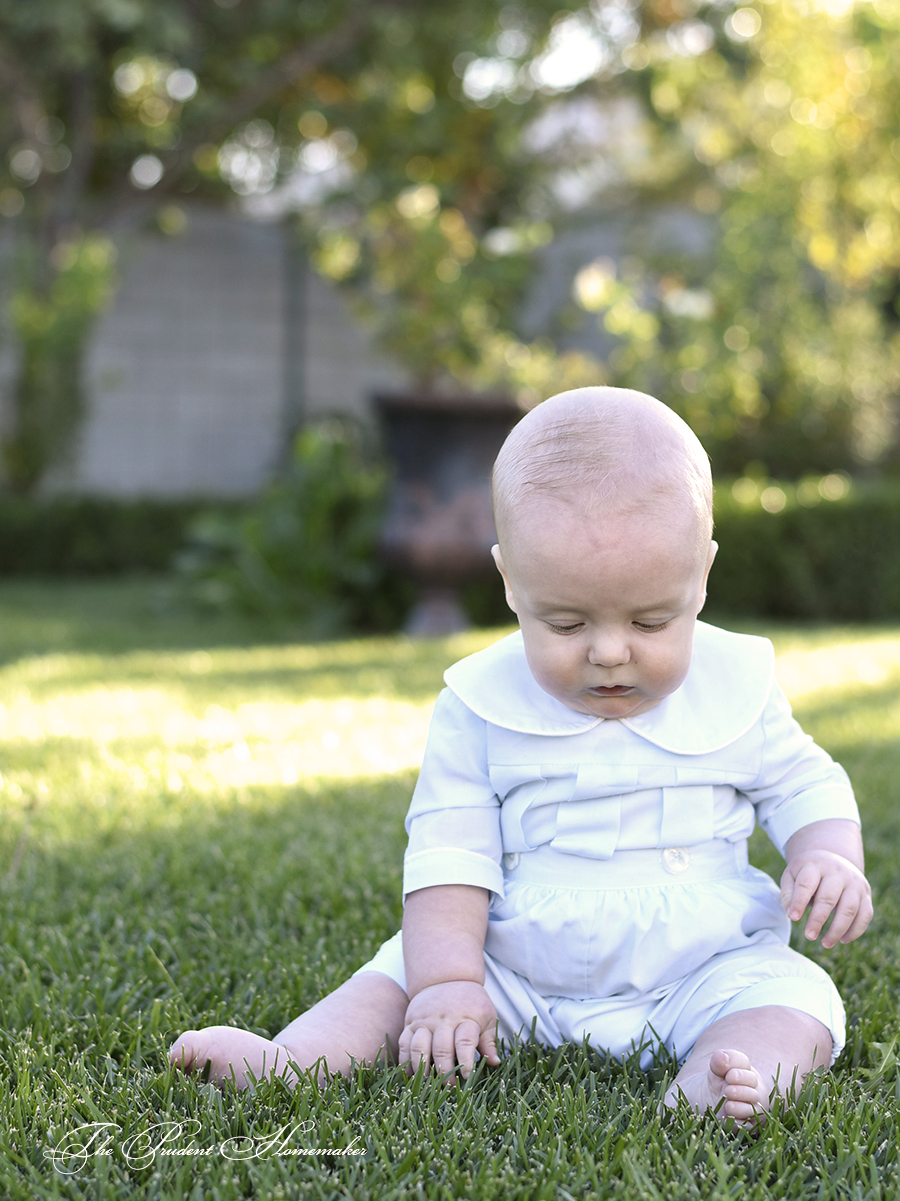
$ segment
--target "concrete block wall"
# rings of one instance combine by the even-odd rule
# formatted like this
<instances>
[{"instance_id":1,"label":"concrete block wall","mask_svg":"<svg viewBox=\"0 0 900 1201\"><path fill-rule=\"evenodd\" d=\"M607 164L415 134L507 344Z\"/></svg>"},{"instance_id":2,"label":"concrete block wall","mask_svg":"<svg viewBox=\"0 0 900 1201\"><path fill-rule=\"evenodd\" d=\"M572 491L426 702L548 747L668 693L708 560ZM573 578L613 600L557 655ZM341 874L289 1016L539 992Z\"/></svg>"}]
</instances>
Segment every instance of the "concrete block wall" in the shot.
<instances>
[{"instance_id":1,"label":"concrete block wall","mask_svg":"<svg viewBox=\"0 0 900 1201\"><path fill-rule=\"evenodd\" d=\"M283 452L286 429L302 410L311 416L338 413L368 418L371 394L380 388L404 386L404 373L380 357L347 312L340 294L291 257L284 228L213 210L188 210L188 229L176 238L147 232L122 244L119 263L121 284L110 310L100 321L87 362L89 409L71 460L48 480L49 489L118 496L238 496L253 494L270 478Z\"/></svg>"}]
</instances>

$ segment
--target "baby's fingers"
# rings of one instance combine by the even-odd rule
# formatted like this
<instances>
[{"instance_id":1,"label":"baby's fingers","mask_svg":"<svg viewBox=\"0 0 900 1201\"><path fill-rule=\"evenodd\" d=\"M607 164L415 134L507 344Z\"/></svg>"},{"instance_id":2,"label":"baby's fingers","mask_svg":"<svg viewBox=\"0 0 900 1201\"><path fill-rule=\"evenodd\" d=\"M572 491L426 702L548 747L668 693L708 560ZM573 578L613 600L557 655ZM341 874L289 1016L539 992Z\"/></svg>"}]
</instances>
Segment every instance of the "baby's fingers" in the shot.
<instances>
[{"instance_id":1,"label":"baby's fingers","mask_svg":"<svg viewBox=\"0 0 900 1201\"><path fill-rule=\"evenodd\" d=\"M842 886L840 880L834 880L826 877L820 884L815 896L805 930L805 938L814 941L818 936L828 917L835 909L842 896ZM825 940L822 945L834 945ZM854 905L851 920L855 914L856 909Z\"/></svg>"},{"instance_id":2,"label":"baby's fingers","mask_svg":"<svg viewBox=\"0 0 900 1201\"><path fill-rule=\"evenodd\" d=\"M864 894L855 918L851 926L841 938L842 943L849 943L862 935L868 927L874 917L874 909L870 894Z\"/></svg>"},{"instance_id":3,"label":"baby's fingers","mask_svg":"<svg viewBox=\"0 0 900 1201\"><path fill-rule=\"evenodd\" d=\"M463 1079L467 1079L473 1069L481 1032L477 1022L471 1019L466 1019L459 1024L455 1031L455 1056L460 1068L460 1073Z\"/></svg>"},{"instance_id":4,"label":"baby's fingers","mask_svg":"<svg viewBox=\"0 0 900 1201\"><path fill-rule=\"evenodd\" d=\"M401 1034L399 1042L399 1063L408 1065L408 1072L412 1074L423 1064L426 1070L430 1067L432 1060L432 1043L433 1039L431 1030L425 1026L414 1028L408 1025Z\"/></svg>"},{"instance_id":5,"label":"baby's fingers","mask_svg":"<svg viewBox=\"0 0 900 1201\"><path fill-rule=\"evenodd\" d=\"M451 1085L455 1083L455 1070L458 1062L463 1070L464 1077L469 1074L465 1069L465 1052L466 1042L460 1033L470 1023L465 1021L455 1028L451 1024L442 1025L434 1032L432 1044L432 1053L435 1070L445 1078L445 1083Z\"/></svg>"},{"instance_id":6,"label":"baby's fingers","mask_svg":"<svg viewBox=\"0 0 900 1201\"><path fill-rule=\"evenodd\" d=\"M499 1065L500 1059L496 1044L496 1030L497 1026L495 1021L488 1029L483 1031L478 1045L478 1050L483 1057L493 1066Z\"/></svg>"},{"instance_id":7,"label":"baby's fingers","mask_svg":"<svg viewBox=\"0 0 900 1201\"><path fill-rule=\"evenodd\" d=\"M862 935L870 923L874 913L871 897L867 892L862 894L849 890L842 897L822 944L825 948L831 948L839 942L849 943Z\"/></svg>"},{"instance_id":8,"label":"baby's fingers","mask_svg":"<svg viewBox=\"0 0 900 1201\"><path fill-rule=\"evenodd\" d=\"M822 877L820 871L811 864L805 864L795 878L787 868L782 876L781 887L782 904L790 920L795 921L800 919L819 887Z\"/></svg>"},{"instance_id":9,"label":"baby's fingers","mask_svg":"<svg viewBox=\"0 0 900 1201\"><path fill-rule=\"evenodd\" d=\"M823 947L831 949L851 929L859 912L860 906L860 898L858 894L848 890L841 896L828 929L822 940Z\"/></svg>"}]
</instances>

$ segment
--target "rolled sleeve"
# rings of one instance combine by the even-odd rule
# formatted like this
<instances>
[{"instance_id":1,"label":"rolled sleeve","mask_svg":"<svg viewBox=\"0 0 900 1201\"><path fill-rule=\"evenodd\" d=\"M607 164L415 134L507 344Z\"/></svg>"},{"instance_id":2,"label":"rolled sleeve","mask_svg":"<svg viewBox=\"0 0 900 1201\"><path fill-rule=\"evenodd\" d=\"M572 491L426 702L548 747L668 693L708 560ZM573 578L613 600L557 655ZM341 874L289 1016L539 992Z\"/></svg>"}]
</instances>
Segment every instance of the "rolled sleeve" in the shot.
<instances>
[{"instance_id":1,"label":"rolled sleeve","mask_svg":"<svg viewBox=\"0 0 900 1201\"><path fill-rule=\"evenodd\" d=\"M789 838L803 827L818 821L834 819L848 819L860 824L860 819L851 784L844 769L838 764L804 732L794 718L788 701L775 683L763 714L764 745L762 770L752 786L743 790L755 807L759 823L782 855Z\"/></svg>"},{"instance_id":2,"label":"rolled sleeve","mask_svg":"<svg viewBox=\"0 0 900 1201\"><path fill-rule=\"evenodd\" d=\"M433 713L421 771L405 823L409 841L404 861L403 896L418 889L447 884L464 884L482 887L503 897L502 844L500 825L500 802L490 781L487 763L486 722L475 714L447 688L439 696Z\"/></svg>"}]
</instances>

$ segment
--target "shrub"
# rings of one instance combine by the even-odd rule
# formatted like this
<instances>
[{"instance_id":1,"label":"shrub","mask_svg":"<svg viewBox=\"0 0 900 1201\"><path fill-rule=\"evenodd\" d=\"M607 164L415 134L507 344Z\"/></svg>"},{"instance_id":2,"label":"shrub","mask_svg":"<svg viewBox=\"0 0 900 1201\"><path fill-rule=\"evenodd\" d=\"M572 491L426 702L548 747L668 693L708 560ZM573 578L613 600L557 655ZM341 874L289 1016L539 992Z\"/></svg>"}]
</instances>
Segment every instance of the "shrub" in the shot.
<instances>
[{"instance_id":1,"label":"shrub","mask_svg":"<svg viewBox=\"0 0 900 1201\"><path fill-rule=\"evenodd\" d=\"M203 604L292 618L313 634L330 633L342 627L387 631L401 626L415 594L412 583L384 569L376 550L383 515L386 472L366 464L351 433L333 427L305 432L298 443L292 469L254 502L130 501L90 498L31 501L15 498L0 499L0 575L60 576L163 572L178 562L178 591ZM833 621L897 621L900 617L900 481L852 485L841 475L793 484L743 479L719 485L715 494L716 537L721 547L709 583L709 613L767 618ZM478 625L511 623L499 578L474 582L463 593L464 606Z\"/></svg>"},{"instance_id":2,"label":"shrub","mask_svg":"<svg viewBox=\"0 0 900 1201\"><path fill-rule=\"evenodd\" d=\"M837 621L894 621L900 618L900 483L895 481L851 486L844 476L830 476L793 485L739 480L730 488L721 485L716 491L716 537L721 547L709 583L709 607L718 612L767 617Z\"/></svg>"},{"instance_id":3,"label":"shrub","mask_svg":"<svg viewBox=\"0 0 900 1201\"><path fill-rule=\"evenodd\" d=\"M387 476L383 467L366 462L352 428L335 422L307 428L297 436L291 467L240 515L212 510L199 516L188 529L188 546L175 560L186 594L201 604L297 619L308 633L320 636L349 627L375 628L399 625L396 609L403 606L403 586L389 580L377 554L377 542L384 516Z\"/></svg>"},{"instance_id":4,"label":"shrub","mask_svg":"<svg viewBox=\"0 0 900 1201\"><path fill-rule=\"evenodd\" d=\"M200 501L124 501L102 498L55 498L38 502L14 497L0 498L0 576L20 575L41 576L108 575L135 572L164 572L184 543L186 527L203 507Z\"/></svg>"}]
</instances>

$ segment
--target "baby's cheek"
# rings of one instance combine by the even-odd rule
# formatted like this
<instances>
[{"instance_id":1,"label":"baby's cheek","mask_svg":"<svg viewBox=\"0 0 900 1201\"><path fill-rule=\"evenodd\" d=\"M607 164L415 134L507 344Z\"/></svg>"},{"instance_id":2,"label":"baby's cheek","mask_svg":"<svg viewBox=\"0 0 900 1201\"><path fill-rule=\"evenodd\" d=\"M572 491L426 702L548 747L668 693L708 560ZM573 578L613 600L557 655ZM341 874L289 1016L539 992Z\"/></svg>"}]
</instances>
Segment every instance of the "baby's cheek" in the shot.
<instances>
[{"instance_id":1,"label":"baby's cheek","mask_svg":"<svg viewBox=\"0 0 900 1201\"><path fill-rule=\"evenodd\" d=\"M566 656L555 649L545 648L541 654L530 663L532 673L540 685L548 691L554 692L565 688L571 683L572 671L571 664L567 662Z\"/></svg>"},{"instance_id":2,"label":"baby's cheek","mask_svg":"<svg viewBox=\"0 0 900 1201\"><path fill-rule=\"evenodd\" d=\"M686 677L689 664L685 663L681 656L671 655L657 665L657 669L654 673L655 693L662 697L669 695L680 687Z\"/></svg>"}]
</instances>

